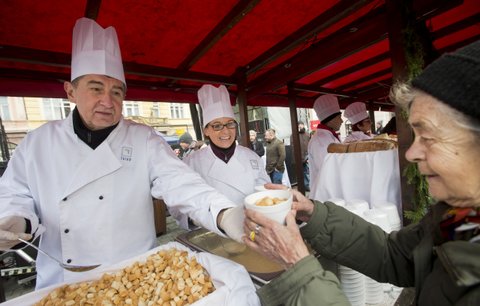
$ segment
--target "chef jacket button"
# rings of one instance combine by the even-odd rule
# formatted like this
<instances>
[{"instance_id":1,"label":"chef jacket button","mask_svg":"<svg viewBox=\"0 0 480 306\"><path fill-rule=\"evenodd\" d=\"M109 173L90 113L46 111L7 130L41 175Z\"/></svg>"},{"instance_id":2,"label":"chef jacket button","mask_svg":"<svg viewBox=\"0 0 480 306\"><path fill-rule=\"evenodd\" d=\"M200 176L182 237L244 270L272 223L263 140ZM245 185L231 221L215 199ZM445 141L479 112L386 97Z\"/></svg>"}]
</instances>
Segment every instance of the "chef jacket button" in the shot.
<instances>
[{"instance_id":1,"label":"chef jacket button","mask_svg":"<svg viewBox=\"0 0 480 306\"><path fill-rule=\"evenodd\" d=\"M64 232L65 233L69 233L69 229L65 229Z\"/></svg>"},{"instance_id":2,"label":"chef jacket button","mask_svg":"<svg viewBox=\"0 0 480 306\"><path fill-rule=\"evenodd\" d=\"M70 259L69 259L65 262L70 263L73 261Z\"/></svg>"},{"instance_id":3,"label":"chef jacket button","mask_svg":"<svg viewBox=\"0 0 480 306\"><path fill-rule=\"evenodd\" d=\"M100 200L103 200L104 197L101 195L99 197Z\"/></svg>"},{"instance_id":4,"label":"chef jacket button","mask_svg":"<svg viewBox=\"0 0 480 306\"><path fill-rule=\"evenodd\" d=\"M63 201L67 201L68 198L66 197L61 200Z\"/></svg>"}]
</instances>

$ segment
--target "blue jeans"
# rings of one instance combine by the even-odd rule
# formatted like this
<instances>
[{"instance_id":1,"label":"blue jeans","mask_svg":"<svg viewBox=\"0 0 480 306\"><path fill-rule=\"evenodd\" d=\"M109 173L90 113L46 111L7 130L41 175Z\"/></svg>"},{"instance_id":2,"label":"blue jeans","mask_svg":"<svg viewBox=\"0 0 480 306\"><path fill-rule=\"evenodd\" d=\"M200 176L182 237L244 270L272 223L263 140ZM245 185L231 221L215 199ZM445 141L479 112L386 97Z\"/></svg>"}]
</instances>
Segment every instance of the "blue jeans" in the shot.
<instances>
[{"instance_id":1,"label":"blue jeans","mask_svg":"<svg viewBox=\"0 0 480 306\"><path fill-rule=\"evenodd\" d=\"M274 171L269 174L269 175L271 179L272 183L277 184L282 184L283 173L279 171L275 170Z\"/></svg>"}]
</instances>

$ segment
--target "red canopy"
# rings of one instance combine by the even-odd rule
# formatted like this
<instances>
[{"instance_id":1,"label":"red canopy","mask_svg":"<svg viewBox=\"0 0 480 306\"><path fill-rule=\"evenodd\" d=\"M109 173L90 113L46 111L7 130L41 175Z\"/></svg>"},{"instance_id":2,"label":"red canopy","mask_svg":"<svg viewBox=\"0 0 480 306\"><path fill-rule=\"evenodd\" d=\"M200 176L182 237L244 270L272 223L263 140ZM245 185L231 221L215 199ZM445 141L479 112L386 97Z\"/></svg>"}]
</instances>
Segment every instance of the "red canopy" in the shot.
<instances>
[{"instance_id":1,"label":"red canopy","mask_svg":"<svg viewBox=\"0 0 480 306\"><path fill-rule=\"evenodd\" d=\"M118 0L44 0L40 1L18 0L6 0L0 8L0 95L21 96L65 97L62 81L70 78L70 60L72 28L78 18L84 16L95 19L102 26L115 26L119 37L128 85L127 100L197 102L196 91L204 83L224 83L235 93L239 85L247 89L248 105L288 105L287 85L296 90L297 106L311 106L315 97L326 92L338 94L345 104L357 100L379 107L389 107L388 94L392 81L392 58L389 40L390 16L388 3L402 0L335 1L331 0L243 0L190 0L176 1L142 0L138 1ZM480 2L476 0L415 0L412 4L416 22L425 22L434 46L440 53L453 50L480 38Z\"/></svg>"}]
</instances>

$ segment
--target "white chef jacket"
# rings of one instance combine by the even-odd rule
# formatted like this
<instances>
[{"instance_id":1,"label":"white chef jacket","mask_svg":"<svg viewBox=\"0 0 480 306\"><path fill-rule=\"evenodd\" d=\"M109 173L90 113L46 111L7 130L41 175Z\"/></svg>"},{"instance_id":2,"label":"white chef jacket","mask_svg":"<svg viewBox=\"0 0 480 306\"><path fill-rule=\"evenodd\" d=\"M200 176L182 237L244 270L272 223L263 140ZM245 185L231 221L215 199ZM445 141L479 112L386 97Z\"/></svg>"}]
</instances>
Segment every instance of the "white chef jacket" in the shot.
<instances>
[{"instance_id":1,"label":"white chef jacket","mask_svg":"<svg viewBox=\"0 0 480 306\"><path fill-rule=\"evenodd\" d=\"M168 144L150 127L122 119L106 140L94 150L77 137L73 129L72 114L67 119L48 123L28 134L17 148L4 174L0 179L0 217L15 215L29 219L35 232L40 221L47 229L41 237L40 247L65 263L76 265L103 264L108 265L143 253L156 245L152 197L162 197L169 207L174 207L177 212L188 216L202 226L217 233L216 218L220 210L236 205L206 184L202 178L176 157ZM49 258L39 254L37 260L37 289L63 281L72 282L80 273L66 271Z\"/></svg>"},{"instance_id":2,"label":"white chef jacket","mask_svg":"<svg viewBox=\"0 0 480 306\"><path fill-rule=\"evenodd\" d=\"M352 133L345 138L344 143L356 141L371 139L373 138L372 136L368 135L361 131L352 131Z\"/></svg>"},{"instance_id":3,"label":"white chef jacket","mask_svg":"<svg viewBox=\"0 0 480 306\"><path fill-rule=\"evenodd\" d=\"M311 138L308 145L309 173L310 171L310 189L309 198L311 199L318 200L318 187L320 175L321 168L327 152L328 145L332 143L341 143L330 131L323 129L317 129L313 136Z\"/></svg>"},{"instance_id":4,"label":"white chef jacket","mask_svg":"<svg viewBox=\"0 0 480 306\"><path fill-rule=\"evenodd\" d=\"M237 145L233 154L227 164L217 157L212 150L211 146L206 147L199 150L188 156L183 161L203 177L208 184L224 195L229 199L238 205L243 205L244 198L255 191L254 187L258 185L263 185L271 182L270 178L265 169L265 165L263 161L254 151L239 145ZM180 222L180 226L188 229L188 219L184 215Z\"/></svg>"}]
</instances>

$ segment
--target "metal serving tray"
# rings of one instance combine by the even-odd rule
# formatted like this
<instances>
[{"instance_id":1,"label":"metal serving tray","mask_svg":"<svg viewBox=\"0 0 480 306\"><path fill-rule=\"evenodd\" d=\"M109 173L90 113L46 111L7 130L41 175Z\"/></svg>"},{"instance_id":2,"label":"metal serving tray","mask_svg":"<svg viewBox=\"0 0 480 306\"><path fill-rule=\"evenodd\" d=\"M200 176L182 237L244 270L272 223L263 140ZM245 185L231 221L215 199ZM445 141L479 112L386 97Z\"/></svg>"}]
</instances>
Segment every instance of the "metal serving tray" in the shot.
<instances>
[{"instance_id":1,"label":"metal serving tray","mask_svg":"<svg viewBox=\"0 0 480 306\"><path fill-rule=\"evenodd\" d=\"M208 252L228 259L243 265L254 279L264 284L281 274L285 270L278 264L270 260L247 247L243 249L243 251L236 253L232 253L230 248L228 253L226 250L226 245L232 242L232 240L225 238L204 229L197 229L180 235L175 239L179 242L195 250Z\"/></svg>"}]
</instances>

